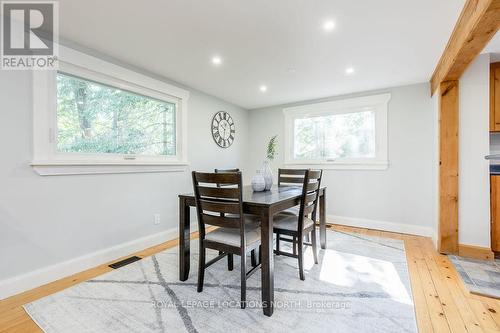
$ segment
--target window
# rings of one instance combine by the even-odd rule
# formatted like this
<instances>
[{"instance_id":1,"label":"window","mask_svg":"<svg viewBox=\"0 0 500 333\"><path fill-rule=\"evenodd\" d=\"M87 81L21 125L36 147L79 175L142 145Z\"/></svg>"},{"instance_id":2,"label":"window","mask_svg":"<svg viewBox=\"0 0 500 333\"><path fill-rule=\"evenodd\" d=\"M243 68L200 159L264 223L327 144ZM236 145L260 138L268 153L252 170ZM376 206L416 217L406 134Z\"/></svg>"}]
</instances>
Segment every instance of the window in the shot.
<instances>
[{"instance_id":1,"label":"window","mask_svg":"<svg viewBox=\"0 0 500 333\"><path fill-rule=\"evenodd\" d=\"M284 109L286 127L285 148L285 164L322 164L324 168L387 169L387 105L390 97L387 93L382 95L370 96L309 105Z\"/></svg>"},{"instance_id":2,"label":"window","mask_svg":"<svg viewBox=\"0 0 500 333\"><path fill-rule=\"evenodd\" d=\"M178 166L187 166L186 135L186 120L188 92L163 82L64 47L60 47L59 71L35 71L33 75L34 93L34 159L32 163L36 171L43 175L91 173L153 172L186 170Z\"/></svg>"},{"instance_id":3,"label":"window","mask_svg":"<svg viewBox=\"0 0 500 333\"><path fill-rule=\"evenodd\" d=\"M305 118L298 118L294 120L294 159L300 160L336 159L341 158L375 158L375 117L373 111L361 111L361 112L311 117Z\"/></svg>"},{"instance_id":4,"label":"window","mask_svg":"<svg viewBox=\"0 0 500 333\"><path fill-rule=\"evenodd\" d=\"M83 153L164 156L176 156L175 104L111 87L60 72L57 75L57 152L62 153Z\"/></svg>"}]
</instances>

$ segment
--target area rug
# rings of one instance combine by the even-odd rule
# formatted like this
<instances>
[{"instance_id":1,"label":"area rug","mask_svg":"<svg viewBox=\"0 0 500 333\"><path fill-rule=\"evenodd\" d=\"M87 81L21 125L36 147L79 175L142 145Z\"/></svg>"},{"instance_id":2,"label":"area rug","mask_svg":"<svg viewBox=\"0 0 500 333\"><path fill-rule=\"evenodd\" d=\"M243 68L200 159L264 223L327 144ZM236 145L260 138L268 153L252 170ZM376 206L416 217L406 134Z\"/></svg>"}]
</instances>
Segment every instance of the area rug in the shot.
<instances>
[{"instance_id":1,"label":"area rug","mask_svg":"<svg viewBox=\"0 0 500 333\"><path fill-rule=\"evenodd\" d=\"M191 246L192 256L190 278L185 282L178 281L178 256L177 248L164 251L26 305L25 309L44 332L295 332L417 332L413 301L403 241L340 232L328 231L327 249L319 252L319 264L314 264L311 249L306 251L305 268L306 272L305 281L299 279L296 259L283 256L275 256L275 311L272 317L264 317L260 302L260 270L250 277L247 283L247 309L239 309L240 287L240 275L237 256L233 272L227 271L227 261L221 260L206 270L204 291L200 293L196 292L197 264L197 242L193 241ZM218 255L210 252L211 257Z\"/></svg>"},{"instance_id":2,"label":"area rug","mask_svg":"<svg viewBox=\"0 0 500 333\"><path fill-rule=\"evenodd\" d=\"M463 281L468 290L472 293L500 299L500 260L497 259L488 261L489 260L484 260L470 259L457 256L449 255L449 257Z\"/></svg>"}]
</instances>

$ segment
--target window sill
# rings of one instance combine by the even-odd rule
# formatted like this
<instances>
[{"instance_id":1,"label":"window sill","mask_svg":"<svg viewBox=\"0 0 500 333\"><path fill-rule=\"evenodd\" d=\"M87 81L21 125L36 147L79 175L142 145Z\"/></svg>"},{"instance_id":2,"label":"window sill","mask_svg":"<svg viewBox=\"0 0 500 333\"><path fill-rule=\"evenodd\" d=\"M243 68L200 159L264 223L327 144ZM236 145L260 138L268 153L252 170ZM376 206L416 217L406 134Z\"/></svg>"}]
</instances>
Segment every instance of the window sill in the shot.
<instances>
[{"instance_id":1,"label":"window sill","mask_svg":"<svg viewBox=\"0 0 500 333\"><path fill-rule=\"evenodd\" d=\"M387 170L389 167L389 161L354 162L304 162L290 161L285 163L285 166L299 168L297 167L308 168L319 168L325 170Z\"/></svg>"},{"instance_id":2,"label":"window sill","mask_svg":"<svg viewBox=\"0 0 500 333\"><path fill-rule=\"evenodd\" d=\"M187 170L188 162L163 162L129 161L106 162L60 161L33 161L31 164L35 172L42 176L84 175L93 174L113 174L136 173L152 173L175 172L182 172Z\"/></svg>"}]
</instances>

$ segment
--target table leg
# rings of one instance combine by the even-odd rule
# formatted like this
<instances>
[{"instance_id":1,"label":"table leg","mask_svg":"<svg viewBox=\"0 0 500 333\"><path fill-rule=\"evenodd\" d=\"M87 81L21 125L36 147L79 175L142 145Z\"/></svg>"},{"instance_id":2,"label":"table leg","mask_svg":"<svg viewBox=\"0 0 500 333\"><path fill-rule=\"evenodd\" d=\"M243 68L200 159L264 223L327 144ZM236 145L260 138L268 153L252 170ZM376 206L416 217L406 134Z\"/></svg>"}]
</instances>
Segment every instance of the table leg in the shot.
<instances>
[{"instance_id":1,"label":"table leg","mask_svg":"<svg viewBox=\"0 0 500 333\"><path fill-rule=\"evenodd\" d=\"M323 189L323 192L319 199L320 209L320 241L321 247L322 249L326 249L326 208L325 204L326 200L326 189Z\"/></svg>"},{"instance_id":2,"label":"table leg","mask_svg":"<svg viewBox=\"0 0 500 333\"><path fill-rule=\"evenodd\" d=\"M273 239L273 216L270 214L269 209L265 209L262 213L261 226L261 279L263 312L267 316L272 316L274 308L274 284Z\"/></svg>"},{"instance_id":3,"label":"table leg","mask_svg":"<svg viewBox=\"0 0 500 333\"><path fill-rule=\"evenodd\" d=\"M185 198L179 198L179 278L181 281L185 281L189 278L190 264L190 207L187 203Z\"/></svg>"}]
</instances>

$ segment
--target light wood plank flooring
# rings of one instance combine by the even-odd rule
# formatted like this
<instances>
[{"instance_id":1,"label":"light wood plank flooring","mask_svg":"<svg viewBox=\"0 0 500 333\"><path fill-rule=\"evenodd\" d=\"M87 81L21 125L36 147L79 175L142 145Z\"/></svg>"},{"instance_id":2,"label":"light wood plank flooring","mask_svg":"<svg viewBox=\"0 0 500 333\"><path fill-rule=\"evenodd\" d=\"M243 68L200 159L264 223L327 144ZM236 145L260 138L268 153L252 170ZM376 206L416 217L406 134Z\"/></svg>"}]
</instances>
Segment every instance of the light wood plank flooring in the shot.
<instances>
[{"instance_id":1,"label":"light wood plank flooring","mask_svg":"<svg viewBox=\"0 0 500 333\"><path fill-rule=\"evenodd\" d=\"M332 225L332 229L342 231L404 240L405 244L418 326L420 332L500 332L500 300L471 294L466 289L453 266L446 256L438 254L434 249L431 239L423 237L413 236L366 229ZM112 270L105 264L9 298L0 302L0 332L41 332L37 325L33 322L23 309L22 305L69 287ZM177 239L144 250L134 254L143 258L178 245ZM193 233L191 238L196 238L197 234Z\"/></svg>"}]
</instances>

